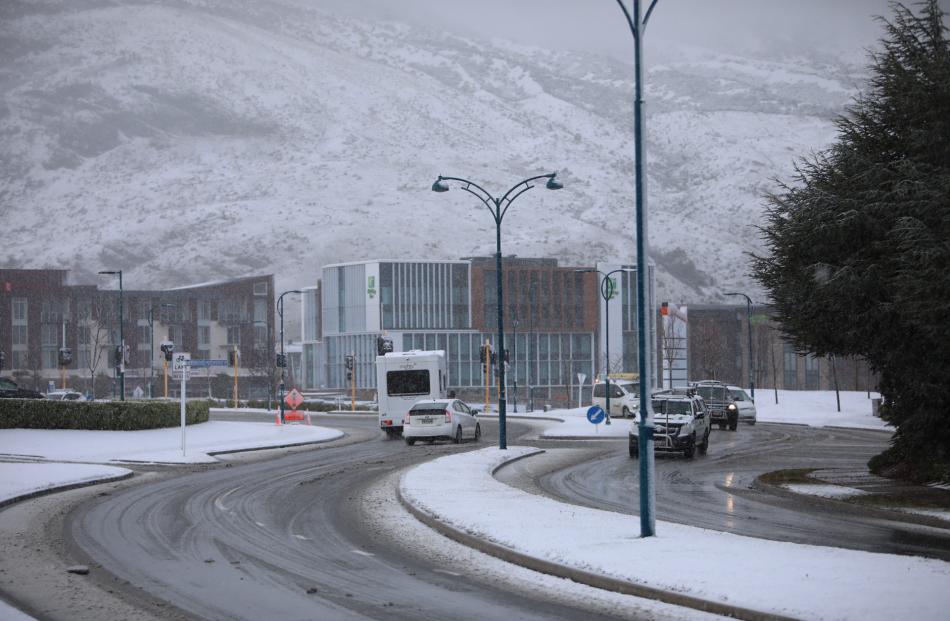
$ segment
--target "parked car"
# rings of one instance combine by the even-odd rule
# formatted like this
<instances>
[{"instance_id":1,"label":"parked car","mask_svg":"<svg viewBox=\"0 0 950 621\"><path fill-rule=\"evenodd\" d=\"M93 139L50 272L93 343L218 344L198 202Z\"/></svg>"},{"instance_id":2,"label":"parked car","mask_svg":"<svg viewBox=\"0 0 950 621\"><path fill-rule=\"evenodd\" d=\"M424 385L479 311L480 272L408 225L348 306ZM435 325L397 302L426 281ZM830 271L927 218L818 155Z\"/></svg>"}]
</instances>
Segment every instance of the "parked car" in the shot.
<instances>
[{"instance_id":1,"label":"parked car","mask_svg":"<svg viewBox=\"0 0 950 621\"><path fill-rule=\"evenodd\" d=\"M738 412L738 419L743 422L751 425L755 425L757 421L757 412L754 403L748 393L740 387L734 386L728 386L729 397L734 403Z\"/></svg>"},{"instance_id":2,"label":"parked car","mask_svg":"<svg viewBox=\"0 0 950 621\"><path fill-rule=\"evenodd\" d=\"M410 408L403 421L403 436L407 444L411 446L418 440L424 440L431 443L439 439L449 439L459 444L466 438L470 438L477 442L481 436L481 431L477 416L477 411L458 399L425 399L417 402Z\"/></svg>"},{"instance_id":3,"label":"parked car","mask_svg":"<svg viewBox=\"0 0 950 621\"><path fill-rule=\"evenodd\" d=\"M614 417L631 417L635 418L639 411L639 383L634 381L619 379L611 379L609 384L610 388L610 409L609 416ZM592 402L606 411L607 383L599 382L593 385Z\"/></svg>"},{"instance_id":4,"label":"parked car","mask_svg":"<svg viewBox=\"0 0 950 621\"><path fill-rule=\"evenodd\" d=\"M81 401L85 401L86 397L81 393L77 391L63 389L61 390L56 390L46 393L46 398L52 400L62 400Z\"/></svg>"},{"instance_id":5,"label":"parked car","mask_svg":"<svg viewBox=\"0 0 950 621\"><path fill-rule=\"evenodd\" d=\"M682 452L687 459L693 458L697 450L702 454L706 454L709 444L709 437L711 428L708 408L701 396L694 394L675 394L671 392L654 394L651 401L654 414L654 451ZM631 422L628 440L630 458L639 458L639 425Z\"/></svg>"},{"instance_id":6,"label":"parked car","mask_svg":"<svg viewBox=\"0 0 950 621\"><path fill-rule=\"evenodd\" d=\"M0 398L40 399L44 399L44 395L36 391L27 389L21 388L13 381L7 378L0 378Z\"/></svg>"},{"instance_id":7,"label":"parked car","mask_svg":"<svg viewBox=\"0 0 950 621\"><path fill-rule=\"evenodd\" d=\"M728 427L732 432L737 430L739 416L738 407L729 395L729 388L723 382L712 380L696 381L691 385L704 400L710 412L710 422L715 424L721 429Z\"/></svg>"}]
</instances>

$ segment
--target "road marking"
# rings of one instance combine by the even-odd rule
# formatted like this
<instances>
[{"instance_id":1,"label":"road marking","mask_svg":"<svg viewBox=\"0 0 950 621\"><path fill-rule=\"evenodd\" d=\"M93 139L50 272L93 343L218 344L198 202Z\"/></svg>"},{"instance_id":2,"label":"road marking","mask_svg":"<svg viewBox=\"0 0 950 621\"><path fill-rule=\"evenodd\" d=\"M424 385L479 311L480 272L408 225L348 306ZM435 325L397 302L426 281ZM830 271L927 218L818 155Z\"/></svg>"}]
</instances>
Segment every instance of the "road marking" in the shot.
<instances>
[{"instance_id":1,"label":"road marking","mask_svg":"<svg viewBox=\"0 0 950 621\"><path fill-rule=\"evenodd\" d=\"M361 555L369 557L371 557L376 556L372 553L366 552L367 551L357 550L352 550L352 552Z\"/></svg>"},{"instance_id":2,"label":"road marking","mask_svg":"<svg viewBox=\"0 0 950 621\"><path fill-rule=\"evenodd\" d=\"M298 534L297 534L292 535L296 538L309 541L310 539L311 538Z\"/></svg>"},{"instance_id":3,"label":"road marking","mask_svg":"<svg viewBox=\"0 0 950 621\"><path fill-rule=\"evenodd\" d=\"M442 569L434 569L433 571L437 573L440 573L456 577L461 577L462 575L463 574Z\"/></svg>"},{"instance_id":4,"label":"road marking","mask_svg":"<svg viewBox=\"0 0 950 621\"><path fill-rule=\"evenodd\" d=\"M264 523L257 521L255 521L255 524L259 526L259 527L266 528L266 526Z\"/></svg>"}]
</instances>

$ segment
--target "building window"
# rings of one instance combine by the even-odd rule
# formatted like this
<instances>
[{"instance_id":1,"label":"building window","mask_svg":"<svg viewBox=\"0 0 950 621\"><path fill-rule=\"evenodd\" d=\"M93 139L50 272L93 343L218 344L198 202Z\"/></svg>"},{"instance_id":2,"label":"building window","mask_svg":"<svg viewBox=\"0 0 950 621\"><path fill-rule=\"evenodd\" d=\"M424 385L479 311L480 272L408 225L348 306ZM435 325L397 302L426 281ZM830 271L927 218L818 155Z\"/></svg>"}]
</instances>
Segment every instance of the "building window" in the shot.
<instances>
[{"instance_id":1,"label":"building window","mask_svg":"<svg viewBox=\"0 0 950 621\"><path fill-rule=\"evenodd\" d=\"M240 340L241 332L241 328L237 326L227 327L227 345L240 345L241 339Z\"/></svg>"},{"instance_id":2,"label":"building window","mask_svg":"<svg viewBox=\"0 0 950 621\"><path fill-rule=\"evenodd\" d=\"M28 301L24 298L12 298L12 322L15 324L25 324L28 320L27 316L28 314Z\"/></svg>"},{"instance_id":3,"label":"building window","mask_svg":"<svg viewBox=\"0 0 950 621\"><path fill-rule=\"evenodd\" d=\"M182 326L168 326L168 340L173 342L176 346L176 350L181 350L183 345L182 332Z\"/></svg>"},{"instance_id":4,"label":"building window","mask_svg":"<svg viewBox=\"0 0 950 621\"><path fill-rule=\"evenodd\" d=\"M792 345L788 343L784 343L783 348L784 374L784 389L798 389L797 374L797 365L798 355L795 351Z\"/></svg>"},{"instance_id":5,"label":"building window","mask_svg":"<svg viewBox=\"0 0 950 621\"><path fill-rule=\"evenodd\" d=\"M253 288L253 294L256 296L266 296L268 292L268 287L266 282L257 282L259 283L254 283Z\"/></svg>"},{"instance_id":6,"label":"building window","mask_svg":"<svg viewBox=\"0 0 950 621\"><path fill-rule=\"evenodd\" d=\"M267 323L267 315L268 307L267 300L259 299L254 299L254 316L253 318L254 322Z\"/></svg>"},{"instance_id":7,"label":"building window","mask_svg":"<svg viewBox=\"0 0 950 621\"><path fill-rule=\"evenodd\" d=\"M254 344L255 348L260 349L266 349L268 344L267 340L268 331L266 326L261 326L259 325L254 327L254 335L255 340Z\"/></svg>"},{"instance_id":8,"label":"building window","mask_svg":"<svg viewBox=\"0 0 950 621\"><path fill-rule=\"evenodd\" d=\"M54 346L58 344L58 326L54 324L41 324L41 344L44 346Z\"/></svg>"},{"instance_id":9,"label":"building window","mask_svg":"<svg viewBox=\"0 0 950 621\"><path fill-rule=\"evenodd\" d=\"M199 301L197 304L197 312L199 321L210 321L212 318L212 303L209 301Z\"/></svg>"},{"instance_id":10,"label":"building window","mask_svg":"<svg viewBox=\"0 0 950 621\"><path fill-rule=\"evenodd\" d=\"M206 349L210 348L211 338L211 331L210 326L198 326L198 345L200 349Z\"/></svg>"},{"instance_id":11,"label":"building window","mask_svg":"<svg viewBox=\"0 0 950 621\"><path fill-rule=\"evenodd\" d=\"M219 321L225 321L229 322L245 320L244 306L239 300L227 300L219 303L218 316Z\"/></svg>"},{"instance_id":12,"label":"building window","mask_svg":"<svg viewBox=\"0 0 950 621\"><path fill-rule=\"evenodd\" d=\"M58 367L58 350L54 348L44 348L42 351L42 368L53 369Z\"/></svg>"},{"instance_id":13,"label":"building window","mask_svg":"<svg viewBox=\"0 0 950 621\"><path fill-rule=\"evenodd\" d=\"M28 344L28 326L24 325L12 325L12 346L22 346L26 347Z\"/></svg>"},{"instance_id":14,"label":"building window","mask_svg":"<svg viewBox=\"0 0 950 621\"><path fill-rule=\"evenodd\" d=\"M819 375L820 367L818 358L812 354L808 354L805 358L805 390L819 390Z\"/></svg>"},{"instance_id":15,"label":"building window","mask_svg":"<svg viewBox=\"0 0 950 621\"><path fill-rule=\"evenodd\" d=\"M12 369L25 369L29 368L29 353L26 351L15 351L12 352Z\"/></svg>"}]
</instances>

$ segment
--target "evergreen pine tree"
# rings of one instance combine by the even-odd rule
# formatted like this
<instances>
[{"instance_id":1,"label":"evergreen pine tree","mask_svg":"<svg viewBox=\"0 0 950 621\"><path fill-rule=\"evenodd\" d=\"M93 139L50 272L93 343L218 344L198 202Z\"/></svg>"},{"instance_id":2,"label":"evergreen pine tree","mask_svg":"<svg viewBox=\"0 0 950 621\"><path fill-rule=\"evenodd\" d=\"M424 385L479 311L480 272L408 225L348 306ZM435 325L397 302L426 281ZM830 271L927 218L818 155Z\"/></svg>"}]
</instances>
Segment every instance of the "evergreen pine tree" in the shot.
<instances>
[{"instance_id":1,"label":"evergreen pine tree","mask_svg":"<svg viewBox=\"0 0 950 621\"><path fill-rule=\"evenodd\" d=\"M950 480L950 55L943 15L936 0L926 0L918 14L896 3L892 20L882 20L886 34L880 51L872 55L870 87L837 122L838 140L829 150L799 164L794 182L770 197L763 233L770 255L753 257L753 274L769 291L786 336L801 352L864 356L881 377L882 416L897 428L891 448L871 461L872 470L923 480Z\"/></svg>"}]
</instances>

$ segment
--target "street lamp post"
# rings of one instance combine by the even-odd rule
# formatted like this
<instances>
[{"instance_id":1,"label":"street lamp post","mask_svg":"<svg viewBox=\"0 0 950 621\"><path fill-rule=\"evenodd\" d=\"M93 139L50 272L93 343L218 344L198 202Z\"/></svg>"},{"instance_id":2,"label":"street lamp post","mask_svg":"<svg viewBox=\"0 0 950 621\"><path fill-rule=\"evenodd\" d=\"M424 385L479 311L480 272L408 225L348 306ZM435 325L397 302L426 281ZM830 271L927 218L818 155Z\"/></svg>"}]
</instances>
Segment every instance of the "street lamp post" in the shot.
<instances>
[{"instance_id":1,"label":"street lamp post","mask_svg":"<svg viewBox=\"0 0 950 621\"><path fill-rule=\"evenodd\" d=\"M120 400L125 401L125 371L124 367L125 353L124 333L123 322L124 318L123 295L123 274L122 270L115 270L113 271L99 271L98 273L102 275L118 275L119 285L119 326L120 330L119 334L120 346L119 372L120 384Z\"/></svg>"},{"instance_id":2,"label":"street lamp post","mask_svg":"<svg viewBox=\"0 0 950 621\"><path fill-rule=\"evenodd\" d=\"M741 296L745 298L747 303L747 316L748 338L749 372L749 380L751 391L751 396L753 403L755 399L754 362L753 355L752 322L752 299L747 295L740 292L729 292L724 295L735 296Z\"/></svg>"},{"instance_id":3,"label":"street lamp post","mask_svg":"<svg viewBox=\"0 0 950 621\"><path fill-rule=\"evenodd\" d=\"M149 383L149 399L153 399L154 367L154 311L156 306L152 305L149 309L149 317L148 317L150 332L150 355L149 364L150 368ZM158 307L165 308L173 308L177 305L165 303L161 303Z\"/></svg>"},{"instance_id":4,"label":"street lamp post","mask_svg":"<svg viewBox=\"0 0 950 621\"><path fill-rule=\"evenodd\" d=\"M633 0L633 16L627 9L622 0L616 0L624 14L634 40L635 71L634 132L635 195L636 203L636 259L638 267L637 292L638 355L641 367L650 368L650 345L648 334L647 284L648 224L646 209L646 180L644 172L645 147L643 138L644 128L642 89L643 76L641 59L643 34L657 0L652 0L645 14L641 13L641 0ZM641 414L639 424L639 443L640 509L641 537L655 536L655 506L653 433L654 429L652 404L650 398L650 384L641 372L640 391Z\"/></svg>"},{"instance_id":5,"label":"street lamp post","mask_svg":"<svg viewBox=\"0 0 950 621\"><path fill-rule=\"evenodd\" d=\"M435 192L445 192L449 190L448 181L457 181L462 184L461 188L475 196L482 201L492 214L496 227L496 279L498 338L498 350L503 362L498 365L499 373L499 391L498 398L499 420L499 447L502 451L507 449L506 426L506 389L505 372L503 360L504 350L503 283L501 245L501 226L503 218L514 201L522 194L535 187L532 182L547 178L545 188L551 190L558 190L563 188L562 184L556 180L556 172L524 179L513 186L499 199L495 198L486 190L475 183L462 178L439 176L430 189Z\"/></svg>"},{"instance_id":6,"label":"street lamp post","mask_svg":"<svg viewBox=\"0 0 950 621\"><path fill-rule=\"evenodd\" d=\"M615 288L610 276L616 273L628 273L638 271L630 268L618 268L605 274L595 269L580 269L575 271L579 273L596 273L602 276L600 291L602 297L605 303L605 325L604 329L605 339L605 371L604 369L606 402L605 422L606 426L611 424L610 415L610 386L609 369L610 365L609 342L609 301L614 296Z\"/></svg>"},{"instance_id":7,"label":"street lamp post","mask_svg":"<svg viewBox=\"0 0 950 621\"><path fill-rule=\"evenodd\" d=\"M281 358L280 372L279 395L280 418L282 425L285 421L284 393L285 385L285 375L286 361L284 345L283 299L285 295L293 293L303 293L299 290L288 290L280 294L277 301L277 310L280 321L280 336Z\"/></svg>"}]
</instances>

